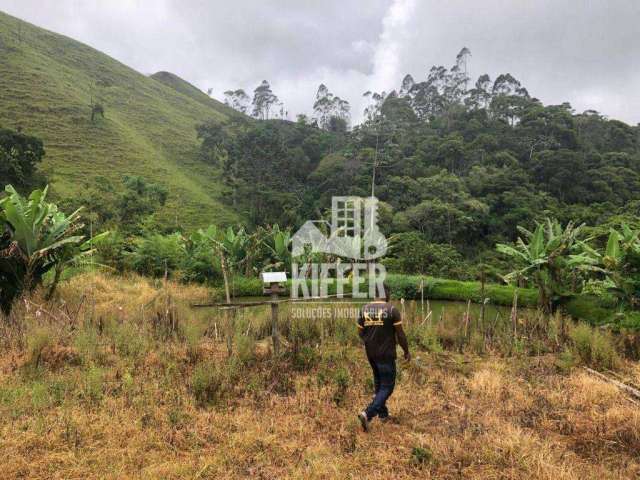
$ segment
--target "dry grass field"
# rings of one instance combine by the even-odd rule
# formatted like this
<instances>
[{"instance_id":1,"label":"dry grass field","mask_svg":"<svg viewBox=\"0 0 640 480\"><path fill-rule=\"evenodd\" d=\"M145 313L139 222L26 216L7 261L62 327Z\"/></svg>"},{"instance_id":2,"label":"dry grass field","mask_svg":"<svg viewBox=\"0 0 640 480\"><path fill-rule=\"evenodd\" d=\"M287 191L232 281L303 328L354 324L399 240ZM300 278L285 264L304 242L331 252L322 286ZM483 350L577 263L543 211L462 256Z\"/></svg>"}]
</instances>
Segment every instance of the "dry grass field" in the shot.
<instances>
[{"instance_id":1,"label":"dry grass field","mask_svg":"<svg viewBox=\"0 0 640 480\"><path fill-rule=\"evenodd\" d=\"M150 479L215 478L478 478L618 479L640 477L640 408L615 386L588 373L568 348L534 355L518 352L506 356L492 348L479 355L469 346L458 350L416 347L414 363L399 362L399 380L389 406L394 419L384 424L374 422L369 433L362 433L354 415L368 402L372 387L368 367L349 323L327 325L319 339L312 327L285 327L286 349L277 359L270 352L261 321L248 313L235 319L234 354L228 359L223 335L230 330L215 313L190 310L186 304L208 298L205 288L156 283L136 277L121 278L95 274L75 277L61 286L59 299L46 305L37 297L21 302L10 319L3 319L0 370L0 478L82 479L89 478L146 478ZM615 357L615 375L628 384L640 384L640 370L635 363ZM421 336L409 331L413 344Z\"/></svg>"}]
</instances>

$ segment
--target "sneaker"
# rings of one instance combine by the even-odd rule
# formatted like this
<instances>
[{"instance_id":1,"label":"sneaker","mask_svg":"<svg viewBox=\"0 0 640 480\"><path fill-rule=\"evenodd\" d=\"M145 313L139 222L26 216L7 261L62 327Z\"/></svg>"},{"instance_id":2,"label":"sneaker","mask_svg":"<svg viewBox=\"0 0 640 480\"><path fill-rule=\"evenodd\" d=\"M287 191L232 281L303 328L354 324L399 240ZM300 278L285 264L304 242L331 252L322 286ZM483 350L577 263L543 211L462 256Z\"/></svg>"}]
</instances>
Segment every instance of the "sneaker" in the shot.
<instances>
[{"instance_id":1,"label":"sneaker","mask_svg":"<svg viewBox=\"0 0 640 480\"><path fill-rule=\"evenodd\" d=\"M368 432L368 430L369 420L365 411L363 411L357 415L364 432Z\"/></svg>"}]
</instances>

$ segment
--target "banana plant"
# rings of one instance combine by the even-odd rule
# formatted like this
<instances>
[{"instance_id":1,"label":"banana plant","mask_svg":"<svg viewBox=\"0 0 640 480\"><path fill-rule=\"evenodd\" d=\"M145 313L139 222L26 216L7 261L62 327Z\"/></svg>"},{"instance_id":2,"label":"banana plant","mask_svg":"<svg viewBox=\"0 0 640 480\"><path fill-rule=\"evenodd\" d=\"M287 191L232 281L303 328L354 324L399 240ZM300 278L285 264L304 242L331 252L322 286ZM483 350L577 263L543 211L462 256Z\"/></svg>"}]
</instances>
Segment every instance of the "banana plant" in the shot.
<instances>
[{"instance_id":1,"label":"banana plant","mask_svg":"<svg viewBox=\"0 0 640 480\"><path fill-rule=\"evenodd\" d=\"M522 279L530 280L539 289L539 301L542 308L547 311L551 311L560 298L569 294L578 289L578 282L582 281L585 273L599 269L597 260L591 257L585 249L590 239L580 239L584 225L575 226L571 221L563 228L557 220L547 219L544 224L538 224L533 232L518 225L518 229L521 234L518 238L515 245L500 244L496 245L498 251L513 258L521 266L503 277L508 282L512 282Z\"/></svg>"},{"instance_id":2,"label":"banana plant","mask_svg":"<svg viewBox=\"0 0 640 480\"><path fill-rule=\"evenodd\" d=\"M271 227L266 229L266 235L263 244L267 249L270 259L270 263L265 267L268 269L284 269L288 271L291 266L291 253L289 249L292 239L291 234L289 230L281 230L277 224Z\"/></svg>"},{"instance_id":3,"label":"banana plant","mask_svg":"<svg viewBox=\"0 0 640 480\"><path fill-rule=\"evenodd\" d=\"M627 306L634 309L640 306L640 230L632 230L628 225L622 224L620 231L611 228L601 262L613 286L608 290L619 299L621 306Z\"/></svg>"},{"instance_id":4,"label":"banana plant","mask_svg":"<svg viewBox=\"0 0 640 480\"><path fill-rule=\"evenodd\" d=\"M83 246L90 246L83 242L84 237L76 233L84 226L80 221L80 209L68 215L58 210L56 205L46 201L48 186L43 190L34 190L26 200L9 184L5 189L7 196L0 200L0 226L5 230L0 240L0 305L5 313L9 312L15 299L22 294L30 291L42 283L43 276L52 269L59 269L58 280L63 267L83 252Z\"/></svg>"},{"instance_id":5,"label":"banana plant","mask_svg":"<svg viewBox=\"0 0 640 480\"><path fill-rule=\"evenodd\" d=\"M194 233L191 237L191 241L195 243L204 242L211 244L215 255L219 259L223 277L225 291L226 303L231 304L231 292L230 283L235 270L248 260L247 249L251 244L251 236L247 234L242 227L236 233L230 226L225 230L212 225L205 230L201 229ZM234 311L225 311L225 316L228 320L227 327L228 328L226 336L228 355L231 356L233 348L233 338L235 327L234 318L235 314Z\"/></svg>"},{"instance_id":6,"label":"banana plant","mask_svg":"<svg viewBox=\"0 0 640 480\"><path fill-rule=\"evenodd\" d=\"M200 229L191 237L193 242L205 241L210 242L215 253L219 259L222 272L225 289L225 294L227 303L231 303L231 291L230 287L231 279L236 269L240 267L247 259L247 248L250 242L250 237L242 227L236 233L231 226L226 229L221 229L214 225L210 225L206 230Z\"/></svg>"}]
</instances>

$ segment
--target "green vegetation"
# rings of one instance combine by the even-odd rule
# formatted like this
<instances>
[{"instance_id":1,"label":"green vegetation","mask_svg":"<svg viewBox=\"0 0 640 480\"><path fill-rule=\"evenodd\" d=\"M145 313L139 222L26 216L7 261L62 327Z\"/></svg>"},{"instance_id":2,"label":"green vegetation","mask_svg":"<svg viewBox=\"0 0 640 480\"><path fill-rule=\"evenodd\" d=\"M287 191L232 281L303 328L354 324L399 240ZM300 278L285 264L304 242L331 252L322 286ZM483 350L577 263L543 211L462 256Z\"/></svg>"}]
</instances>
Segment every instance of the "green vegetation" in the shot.
<instances>
[{"instance_id":1,"label":"green vegetation","mask_svg":"<svg viewBox=\"0 0 640 480\"><path fill-rule=\"evenodd\" d=\"M388 274L386 281L389 286L393 299L419 300L421 296L420 285L424 284L424 298L433 300L472 301L480 304L487 299L494 305L512 305L516 292L518 297L518 304L524 307L535 308L538 304L538 295L536 290L531 288L517 288L509 285L491 284L484 284L473 281L462 281L414 275ZM249 296L254 297L262 295L262 283L259 278L235 277L232 286L232 293L238 297ZM336 294L336 283L333 281L328 284L329 295ZM351 291L351 284L346 284L343 291L347 293ZM291 288L291 281L289 280L286 287ZM366 282L361 288L366 289Z\"/></svg>"},{"instance_id":2,"label":"green vegetation","mask_svg":"<svg viewBox=\"0 0 640 480\"><path fill-rule=\"evenodd\" d=\"M42 160L45 153L42 141L35 137L27 135L7 129L0 129L0 178L2 178L4 183L12 184L16 187L22 189L29 186L33 186L37 179L36 170L37 166Z\"/></svg>"},{"instance_id":3,"label":"green vegetation","mask_svg":"<svg viewBox=\"0 0 640 480\"><path fill-rule=\"evenodd\" d=\"M253 102L242 89L227 91L226 107L173 74L163 71L146 78L88 47L1 14L0 37L6 74L0 81L0 122L17 130L2 130L0 141L5 176L23 188L36 181L35 167L39 162L64 210L87 206L87 221L81 232L88 239L97 231L114 231L98 247L97 260L110 268L223 286L225 297L261 294L258 271L291 268L290 234L307 219L327 219L332 195L378 196L377 222L391 244L385 261L393 294L404 299L431 298L511 305L517 296L520 307L538 304L549 314L559 307L596 324L635 325L639 282L638 199L640 180L639 130L593 112L575 113L568 104L545 106L508 73L493 80L483 74L472 88L462 66L471 52L463 48L452 68L433 67L422 82L406 76L397 92L366 92L365 121L349 130L350 104L320 84L313 104L314 118L299 117L296 123L284 121L283 106L266 79L254 90ZM53 288L73 255L54 261ZM298 261L338 261L334 256L308 255ZM496 285L503 278L515 286ZM238 218L241 225L226 228Z\"/></svg>"},{"instance_id":4,"label":"green vegetation","mask_svg":"<svg viewBox=\"0 0 640 480\"><path fill-rule=\"evenodd\" d=\"M57 209L57 205L46 202L47 188L42 191L36 190L26 199L16 192L11 186L7 186L7 197L0 199L0 224L4 232L0 240L0 308L4 313L9 313L15 299L41 285L44 275L51 270L55 272L54 277L50 284L48 296L50 297L56 287L64 268L79 257L90 252L91 245L99 239L98 237L83 242L83 236L75 235L81 227L78 210L68 216Z\"/></svg>"},{"instance_id":5,"label":"green vegetation","mask_svg":"<svg viewBox=\"0 0 640 480\"><path fill-rule=\"evenodd\" d=\"M620 231L612 229L608 238L604 255L595 254L609 274L610 290L619 299L623 306L636 309L640 306L640 230L635 230L623 223Z\"/></svg>"},{"instance_id":6,"label":"green vegetation","mask_svg":"<svg viewBox=\"0 0 640 480\"><path fill-rule=\"evenodd\" d=\"M539 224L533 232L519 226L520 231L526 239L519 237L515 247L503 244L497 244L498 251L512 257L517 265L524 263L523 267L508 274L505 278L509 281L531 280L538 289L540 305L548 312L552 311L562 298L572 292L579 291L585 280L585 276L596 268L590 258L583 254L585 249L584 243L580 241L580 232L584 225L576 227L570 223L564 229L557 220L547 219L546 224Z\"/></svg>"},{"instance_id":7,"label":"green vegetation","mask_svg":"<svg viewBox=\"0 0 640 480\"><path fill-rule=\"evenodd\" d=\"M421 299L467 301L525 307L547 306L547 313L560 307L573 316L597 325L610 324L617 328L640 328L640 317L634 313L635 290L615 288L615 282L633 285L633 274L629 262L634 261L633 250L637 236L625 225L622 229L629 241L620 248L614 240L619 238L620 232L612 231L604 253L580 238L581 229L561 228L557 222L549 220L545 225L539 225L533 233L522 229L529 237L529 244L520 239L517 248L499 244L500 250L513 254L515 265L525 265L505 277L515 281L516 286L487 283L485 277L478 281L447 279L424 275L387 273L387 282L394 298L409 300ZM53 292L65 268L73 264L78 257L95 251L97 263L156 277L168 277L220 286L218 297L230 302L232 297L262 296L262 283L255 275L260 271L276 269L290 269L292 260L289 248L291 240L290 232L274 226L248 233L243 229L220 229L214 226L199 230L187 237L180 233L160 234L147 229L149 223L144 221L140 236L131 236L128 241L118 234L100 234L83 243L82 236L75 236L59 245L54 242L55 250L42 249L48 254L32 256L43 263L36 278L25 270L19 276L36 282L24 288L12 288L22 283L8 279L21 255L5 255L5 285L0 290L4 296L5 311L20 292L39 285L45 272L51 269L55 273L49 284L49 296ZM69 219L52 204L45 203L43 193L36 190L31 196L29 203L8 187L10 196L1 201L6 215L2 218L6 231L3 248L6 253L16 245L13 239L20 235L20 226L38 219L43 222L40 227L26 230L36 232L45 224L63 235L65 231L75 232L83 229L75 212L67 230L41 216L29 213L29 209L38 208L53 212L66 226ZM122 194L123 209L131 213L121 220L123 231L127 231L127 220L153 211L153 204L161 193L139 179L128 179L129 187L136 186L138 195ZM399 238L399 245L410 250L391 260L415 260L410 240L416 234L402 234L392 239L392 247ZM524 287L529 276L534 277L536 289ZM328 283L328 294L337 293L337 282ZM316 256L313 260L332 262L332 256ZM348 280L342 289L346 293L351 292L351 284ZM562 290L552 290L551 286L562 284ZM625 257L621 251L632 251L631 256ZM554 300L550 303L540 302L543 298ZM553 279L546 269L553 269ZM455 257L447 257L448 262L455 261ZM617 299L621 291L628 294ZM140 225L133 220L131 228ZM29 252L26 244L21 251ZM303 263L310 259L298 258Z\"/></svg>"},{"instance_id":8,"label":"green vegetation","mask_svg":"<svg viewBox=\"0 0 640 480\"><path fill-rule=\"evenodd\" d=\"M422 82L407 76L398 91L366 93L371 102L365 112L365 121L348 131L332 128L328 119L334 116L343 120L348 115L326 85L321 85L316 96L316 119L301 117L296 124L278 121L246 123L238 136L203 126L202 156L219 158L224 172L224 181L235 193L227 201L246 214L251 226L276 223L294 228L310 218L327 218L332 195L376 196L382 201L378 222L386 235L406 235L406 240L392 251L389 265L398 271L473 279L488 271L494 277L511 271L509 260L495 254L494 245L516 241L517 225L532 226L550 216L563 224L583 225L598 236L623 222L637 224L640 188L640 128L608 119L593 111L576 113L569 104L543 105L510 74L501 74L493 81L483 74L474 85L461 68L471 52L464 48L452 68L433 67ZM562 292L543 291L551 297L561 296Z\"/></svg>"},{"instance_id":9,"label":"green vegetation","mask_svg":"<svg viewBox=\"0 0 640 480\"><path fill-rule=\"evenodd\" d=\"M42 139L47 153L40 170L49 180L54 198L68 200L94 185L98 177L106 178L118 187L123 175L141 176L166 188L169 194L159 216L165 221L174 223L177 215L181 226L191 228L211 223L223 224L232 222L237 218L234 212L219 201L224 193L217 168L202 161L198 154L195 126L206 121L222 122L240 114L211 99L204 103L178 86L179 82L166 82L163 74L159 80L146 77L94 49L61 35L55 34L0 13L0 100L0 125L14 129L22 128L24 132ZM103 108L104 118L97 114L92 122L92 111L98 103ZM2 187L8 181L2 176Z\"/></svg>"},{"instance_id":10,"label":"green vegetation","mask_svg":"<svg viewBox=\"0 0 640 480\"><path fill-rule=\"evenodd\" d=\"M572 344L571 349L583 363L602 369L615 369L619 362L619 358L613 341L610 334L594 329L588 325L584 324L580 324L573 327L569 333L569 336Z\"/></svg>"}]
</instances>

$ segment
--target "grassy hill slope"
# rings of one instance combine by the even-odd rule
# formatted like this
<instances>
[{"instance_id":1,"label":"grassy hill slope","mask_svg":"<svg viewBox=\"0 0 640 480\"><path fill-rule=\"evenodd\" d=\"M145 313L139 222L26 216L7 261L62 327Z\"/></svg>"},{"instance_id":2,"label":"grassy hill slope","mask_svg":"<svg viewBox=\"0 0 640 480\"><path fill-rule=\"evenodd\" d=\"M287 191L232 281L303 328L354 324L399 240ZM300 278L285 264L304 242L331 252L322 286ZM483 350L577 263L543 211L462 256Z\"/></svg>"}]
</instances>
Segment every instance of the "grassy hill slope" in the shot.
<instances>
[{"instance_id":1,"label":"grassy hill slope","mask_svg":"<svg viewBox=\"0 0 640 480\"><path fill-rule=\"evenodd\" d=\"M166 208L162 213L168 220L192 227L209 223L228 223L236 220L236 215L218 201L223 193L217 169L200 161L197 154L196 124L208 119L223 121L235 112L201 92L207 101L198 98L194 91L185 92L184 84L194 87L173 75L171 83L147 77L100 52L77 41L42 29L0 12L0 126L19 128L43 139L47 153L42 169L52 185L54 194L61 197L70 197L101 175L117 182L125 174L136 174L166 186L170 193ZM91 122L91 99L104 105L106 118Z\"/></svg>"},{"instance_id":2,"label":"grassy hill slope","mask_svg":"<svg viewBox=\"0 0 640 480\"><path fill-rule=\"evenodd\" d=\"M235 116L239 115L238 112L229 107L223 103L215 99L210 97L202 91L190 83L172 73L164 71L161 71L150 75L150 78L160 82L189 97L201 104L215 109L216 110L229 116Z\"/></svg>"}]
</instances>

